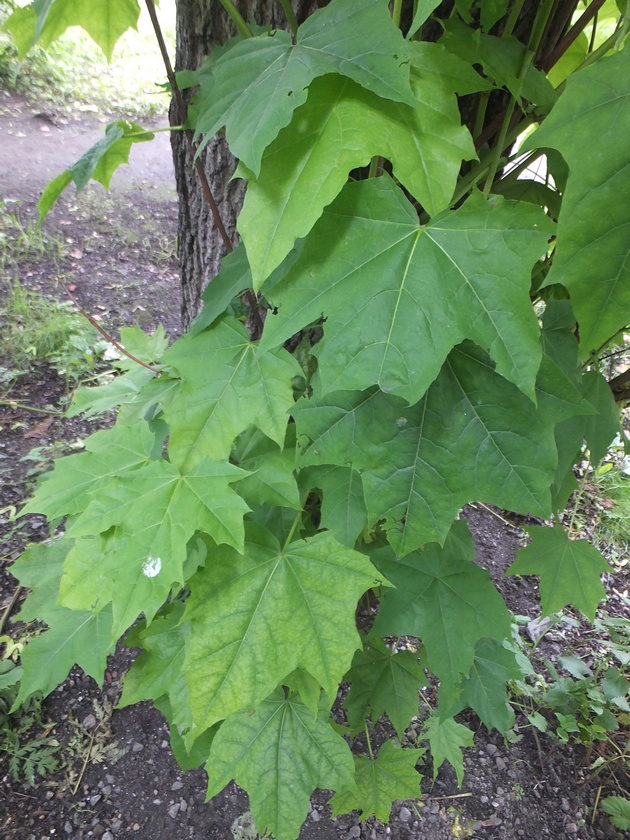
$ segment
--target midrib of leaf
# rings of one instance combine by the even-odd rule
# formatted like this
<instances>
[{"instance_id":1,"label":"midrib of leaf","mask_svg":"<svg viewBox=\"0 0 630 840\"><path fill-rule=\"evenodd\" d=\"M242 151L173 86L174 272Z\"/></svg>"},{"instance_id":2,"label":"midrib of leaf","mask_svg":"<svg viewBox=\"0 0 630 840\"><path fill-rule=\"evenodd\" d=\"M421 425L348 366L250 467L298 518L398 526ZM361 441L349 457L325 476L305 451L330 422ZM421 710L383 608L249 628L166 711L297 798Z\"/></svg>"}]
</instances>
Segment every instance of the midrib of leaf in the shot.
<instances>
[{"instance_id":1,"label":"midrib of leaf","mask_svg":"<svg viewBox=\"0 0 630 840\"><path fill-rule=\"evenodd\" d=\"M422 231L418 230L415 234L415 241L410 250L404 272L402 276L402 281L399 286L398 293L395 306L393 311L387 336L386 349L382 356L377 382L381 382L385 360L389 348L393 343L391 339L392 334L397 317L403 291L410 272L410 265L419 243Z\"/></svg>"},{"instance_id":2,"label":"midrib of leaf","mask_svg":"<svg viewBox=\"0 0 630 840\"><path fill-rule=\"evenodd\" d=\"M313 612L311 606L297 574L292 564L288 558L285 558L292 575L294 578L302 595L303 600L308 610L313 628L317 628L317 623L313 615ZM321 637L319 633L316 633L319 648L323 663L326 665L326 672L328 677L327 657L325 655L325 651L322 645Z\"/></svg>"}]
</instances>

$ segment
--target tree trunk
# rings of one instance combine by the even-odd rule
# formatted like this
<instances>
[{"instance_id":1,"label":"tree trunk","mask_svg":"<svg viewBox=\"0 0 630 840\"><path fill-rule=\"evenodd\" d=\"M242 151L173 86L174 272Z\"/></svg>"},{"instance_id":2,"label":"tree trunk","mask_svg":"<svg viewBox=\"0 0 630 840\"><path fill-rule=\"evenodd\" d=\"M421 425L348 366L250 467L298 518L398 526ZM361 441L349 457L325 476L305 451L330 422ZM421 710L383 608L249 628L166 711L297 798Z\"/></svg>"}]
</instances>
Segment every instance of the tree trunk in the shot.
<instances>
[{"instance_id":1,"label":"tree trunk","mask_svg":"<svg viewBox=\"0 0 630 840\"><path fill-rule=\"evenodd\" d=\"M172 144L179 203L178 252L180 263L182 298L182 322L186 329L200 309L200 295L205 287L218 272L221 258L225 255L225 247L215 227L193 166L191 152L181 131L172 134ZM218 0L177 0L177 37L176 70L197 69L214 45L221 44L237 32ZM209 142L202 154L202 160L213 194L229 236L234 242L236 219L244 198L245 184L242 180L230 181L236 163L228 150L223 135L218 135ZM286 19L278 0L240 0L237 4L242 15L249 22L281 28L286 27ZM299 6L306 8L309 4L300 0ZM298 7L298 20L302 16Z\"/></svg>"}]
</instances>

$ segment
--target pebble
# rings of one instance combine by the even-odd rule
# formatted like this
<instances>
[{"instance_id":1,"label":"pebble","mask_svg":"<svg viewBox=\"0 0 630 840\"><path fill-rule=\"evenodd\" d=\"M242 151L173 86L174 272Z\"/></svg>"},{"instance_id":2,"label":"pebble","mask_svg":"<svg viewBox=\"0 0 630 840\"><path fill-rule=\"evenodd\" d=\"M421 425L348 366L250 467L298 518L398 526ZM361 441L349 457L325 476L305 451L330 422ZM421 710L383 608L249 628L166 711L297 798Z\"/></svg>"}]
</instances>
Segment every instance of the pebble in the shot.
<instances>
[{"instance_id":1,"label":"pebble","mask_svg":"<svg viewBox=\"0 0 630 840\"><path fill-rule=\"evenodd\" d=\"M106 831L103 835L101 839L102 840L114 840L113 836L110 831Z\"/></svg>"},{"instance_id":2,"label":"pebble","mask_svg":"<svg viewBox=\"0 0 630 840\"><path fill-rule=\"evenodd\" d=\"M105 785L102 787L102 791L103 795L108 796L111 794L112 789L110 785Z\"/></svg>"},{"instance_id":3,"label":"pebble","mask_svg":"<svg viewBox=\"0 0 630 840\"><path fill-rule=\"evenodd\" d=\"M168 814L172 819L176 818L179 812L181 807L179 803L175 803L175 804L171 806L168 810Z\"/></svg>"},{"instance_id":4,"label":"pebble","mask_svg":"<svg viewBox=\"0 0 630 840\"><path fill-rule=\"evenodd\" d=\"M498 750L497 746L493 744L490 743L486 745L486 751L488 755L492 756L496 754Z\"/></svg>"},{"instance_id":5,"label":"pebble","mask_svg":"<svg viewBox=\"0 0 630 840\"><path fill-rule=\"evenodd\" d=\"M311 813L311 819L313 822L317 822L320 820L321 816L319 812L315 809L313 809Z\"/></svg>"},{"instance_id":6,"label":"pebble","mask_svg":"<svg viewBox=\"0 0 630 840\"><path fill-rule=\"evenodd\" d=\"M399 817L400 821L405 822L405 823L409 822L412 816L411 810L404 806L400 808Z\"/></svg>"},{"instance_id":7,"label":"pebble","mask_svg":"<svg viewBox=\"0 0 630 840\"><path fill-rule=\"evenodd\" d=\"M105 777L107 783L111 785L113 785L115 782L115 777L109 774L108 773Z\"/></svg>"},{"instance_id":8,"label":"pebble","mask_svg":"<svg viewBox=\"0 0 630 840\"><path fill-rule=\"evenodd\" d=\"M353 826L349 831L347 835L348 840L355 840L355 838L360 838L361 834L361 830L359 826Z\"/></svg>"},{"instance_id":9,"label":"pebble","mask_svg":"<svg viewBox=\"0 0 630 840\"><path fill-rule=\"evenodd\" d=\"M118 832L122 826L122 820L118 818L116 818L111 821L111 827L114 832Z\"/></svg>"},{"instance_id":10,"label":"pebble","mask_svg":"<svg viewBox=\"0 0 630 840\"><path fill-rule=\"evenodd\" d=\"M92 796L89 798L89 804L92 806L96 805L102 798L101 794L97 794Z\"/></svg>"},{"instance_id":11,"label":"pebble","mask_svg":"<svg viewBox=\"0 0 630 840\"><path fill-rule=\"evenodd\" d=\"M171 785L171 790L174 791L179 790L183 788L183 783L180 781L176 781Z\"/></svg>"},{"instance_id":12,"label":"pebble","mask_svg":"<svg viewBox=\"0 0 630 840\"><path fill-rule=\"evenodd\" d=\"M66 834L71 835L73 832L73 828L72 824L68 821L67 820L64 826L64 830Z\"/></svg>"},{"instance_id":13,"label":"pebble","mask_svg":"<svg viewBox=\"0 0 630 840\"><path fill-rule=\"evenodd\" d=\"M495 760L495 762L496 766L499 771L503 771L507 769L507 765L505 760L501 757L499 755Z\"/></svg>"},{"instance_id":14,"label":"pebble","mask_svg":"<svg viewBox=\"0 0 630 840\"><path fill-rule=\"evenodd\" d=\"M490 801L489 800L488 796L484 795L483 794L480 798L480 803L482 804L486 804Z\"/></svg>"},{"instance_id":15,"label":"pebble","mask_svg":"<svg viewBox=\"0 0 630 840\"><path fill-rule=\"evenodd\" d=\"M565 830L568 835L573 835L577 834L578 830L578 826L574 823L568 823Z\"/></svg>"},{"instance_id":16,"label":"pebble","mask_svg":"<svg viewBox=\"0 0 630 840\"><path fill-rule=\"evenodd\" d=\"M188 806L186 801L185 799L181 799L179 805L180 803L180 808L182 812L186 811Z\"/></svg>"},{"instance_id":17,"label":"pebble","mask_svg":"<svg viewBox=\"0 0 630 840\"><path fill-rule=\"evenodd\" d=\"M569 800L563 797L561 801L561 805L563 813L569 813L570 809L570 805Z\"/></svg>"},{"instance_id":18,"label":"pebble","mask_svg":"<svg viewBox=\"0 0 630 840\"><path fill-rule=\"evenodd\" d=\"M83 719L83 727L87 730L93 729L96 726L97 722L95 715L89 714Z\"/></svg>"},{"instance_id":19,"label":"pebble","mask_svg":"<svg viewBox=\"0 0 630 840\"><path fill-rule=\"evenodd\" d=\"M141 751L144 749L144 745L138 742L137 742L133 744L132 748L132 752L136 753Z\"/></svg>"}]
</instances>

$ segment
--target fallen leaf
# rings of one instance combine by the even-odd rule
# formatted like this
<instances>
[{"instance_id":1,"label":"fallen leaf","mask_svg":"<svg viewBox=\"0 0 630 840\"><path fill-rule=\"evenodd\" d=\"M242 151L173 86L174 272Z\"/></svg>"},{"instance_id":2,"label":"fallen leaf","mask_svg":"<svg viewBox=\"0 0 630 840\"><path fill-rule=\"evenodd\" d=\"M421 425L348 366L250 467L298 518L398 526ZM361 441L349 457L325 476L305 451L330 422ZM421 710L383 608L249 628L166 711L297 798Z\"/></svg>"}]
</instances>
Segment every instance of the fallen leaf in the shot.
<instances>
[{"instance_id":1,"label":"fallen leaf","mask_svg":"<svg viewBox=\"0 0 630 840\"><path fill-rule=\"evenodd\" d=\"M30 438L38 438L44 436L47 432L53 421L53 417L49 417L36 424L33 428L26 432L23 436L25 439Z\"/></svg>"}]
</instances>

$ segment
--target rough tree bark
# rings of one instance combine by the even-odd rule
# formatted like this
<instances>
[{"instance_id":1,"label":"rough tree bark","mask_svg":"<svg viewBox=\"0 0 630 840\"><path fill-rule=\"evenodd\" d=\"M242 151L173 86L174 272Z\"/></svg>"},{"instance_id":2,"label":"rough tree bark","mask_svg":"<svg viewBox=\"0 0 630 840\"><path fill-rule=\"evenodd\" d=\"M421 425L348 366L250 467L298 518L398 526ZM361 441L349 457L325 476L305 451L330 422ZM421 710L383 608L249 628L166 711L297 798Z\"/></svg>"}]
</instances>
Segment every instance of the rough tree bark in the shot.
<instances>
[{"instance_id":1,"label":"rough tree bark","mask_svg":"<svg viewBox=\"0 0 630 840\"><path fill-rule=\"evenodd\" d=\"M173 132L172 144L179 200L178 251L180 263L182 298L182 321L185 329L198 312L201 292L218 271L221 258L225 255L225 247L213 223L210 210L203 196L198 178L194 172L190 150L181 132ZM177 0L177 40L176 69L197 69L214 45L223 43L237 32L218 0ZM244 197L245 183L241 180L229 181L236 165L221 134L210 141L202 155L202 161L217 204L228 233L234 242L235 222ZM238 7L245 20L279 28L286 27L286 19L278 0L239 0ZM301 0L298 4L293 4L299 20L303 20L311 3Z\"/></svg>"}]
</instances>

